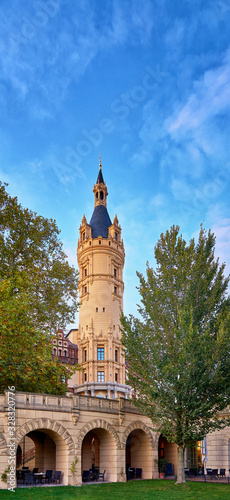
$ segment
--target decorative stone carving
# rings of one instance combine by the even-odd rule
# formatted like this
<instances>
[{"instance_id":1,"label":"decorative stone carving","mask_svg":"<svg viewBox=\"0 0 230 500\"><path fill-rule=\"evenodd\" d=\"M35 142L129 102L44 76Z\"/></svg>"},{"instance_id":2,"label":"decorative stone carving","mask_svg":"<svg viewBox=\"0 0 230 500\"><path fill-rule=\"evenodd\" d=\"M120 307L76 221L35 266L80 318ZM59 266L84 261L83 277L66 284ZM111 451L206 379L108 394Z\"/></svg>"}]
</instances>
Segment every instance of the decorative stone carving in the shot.
<instances>
[{"instance_id":1,"label":"decorative stone carving","mask_svg":"<svg viewBox=\"0 0 230 500\"><path fill-rule=\"evenodd\" d=\"M119 424L122 425L124 420L124 418L125 416L123 411L120 411L119 414Z\"/></svg>"},{"instance_id":2,"label":"decorative stone carving","mask_svg":"<svg viewBox=\"0 0 230 500\"><path fill-rule=\"evenodd\" d=\"M75 409L73 409L72 414L72 418L74 425L76 425L79 419L80 413L80 411Z\"/></svg>"}]
</instances>

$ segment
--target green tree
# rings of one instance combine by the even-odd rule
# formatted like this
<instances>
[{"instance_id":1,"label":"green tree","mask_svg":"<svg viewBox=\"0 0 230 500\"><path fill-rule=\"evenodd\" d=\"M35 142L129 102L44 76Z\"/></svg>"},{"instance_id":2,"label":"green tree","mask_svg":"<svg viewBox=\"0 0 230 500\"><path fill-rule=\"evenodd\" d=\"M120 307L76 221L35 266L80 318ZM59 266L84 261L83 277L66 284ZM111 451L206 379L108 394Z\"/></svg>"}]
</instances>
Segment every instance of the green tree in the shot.
<instances>
[{"instance_id":1,"label":"green tree","mask_svg":"<svg viewBox=\"0 0 230 500\"><path fill-rule=\"evenodd\" d=\"M78 306L77 297L78 278L75 269L69 265L62 249L62 244L58 237L60 232L55 222L42 217L33 212L23 208L18 202L17 198L13 198L6 192L5 185L0 183L0 374L0 391L4 390L10 385L14 385L19 390L63 394L67 391L65 381L73 372L73 368L61 365L56 359L52 361L52 335L56 335L59 326L65 327L66 323L74 320L74 316Z\"/></svg>"},{"instance_id":2,"label":"green tree","mask_svg":"<svg viewBox=\"0 0 230 500\"><path fill-rule=\"evenodd\" d=\"M172 227L166 234L162 234L155 248L156 271L147 265L147 278L139 273L140 285L139 289L142 305L139 309L142 319L122 316L123 336L123 343L129 368L129 383L134 389L137 396L135 402L153 422L155 427L171 442L176 442L178 451L178 471L177 482L184 482L184 448L203 438L207 433L230 424L230 418L221 418L220 412L230 403L230 299L227 293L229 278L224 277L224 268L214 256L215 236L201 227L197 246L192 238L188 245L179 233L179 227Z\"/></svg>"}]
</instances>

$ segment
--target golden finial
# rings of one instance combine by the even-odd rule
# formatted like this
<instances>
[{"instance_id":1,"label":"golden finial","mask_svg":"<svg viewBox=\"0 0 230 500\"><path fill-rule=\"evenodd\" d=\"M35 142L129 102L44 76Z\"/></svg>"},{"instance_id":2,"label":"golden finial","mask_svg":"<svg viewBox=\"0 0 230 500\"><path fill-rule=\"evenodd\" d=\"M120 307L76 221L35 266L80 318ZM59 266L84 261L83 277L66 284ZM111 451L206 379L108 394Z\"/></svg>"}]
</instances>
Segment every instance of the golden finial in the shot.
<instances>
[{"instance_id":1,"label":"golden finial","mask_svg":"<svg viewBox=\"0 0 230 500\"><path fill-rule=\"evenodd\" d=\"M99 168L101 171L102 166L101 161L101 155L100 153L99 162Z\"/></svg>"}]
</instances>

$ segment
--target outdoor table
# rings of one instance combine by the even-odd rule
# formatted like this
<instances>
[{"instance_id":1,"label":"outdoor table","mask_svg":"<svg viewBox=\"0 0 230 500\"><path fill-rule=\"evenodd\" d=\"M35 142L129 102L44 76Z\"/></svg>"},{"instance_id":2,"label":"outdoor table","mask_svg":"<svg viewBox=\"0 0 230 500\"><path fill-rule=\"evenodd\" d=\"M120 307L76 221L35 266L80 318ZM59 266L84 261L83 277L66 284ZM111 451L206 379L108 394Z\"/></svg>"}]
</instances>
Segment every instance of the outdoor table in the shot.
<instances>
[{"instance_id":1,"label":"outdoor table","mask_svg":"<svg viewBox=\"0 0 230 500\"><path fill-rule=\"evenodd\" d=\"M34 473L35 485L36 483L36 481L41 484L42 484L42 479L45 478L45 473L43 472L39 472L41 473Z\"/></svg>"}]
</instances>

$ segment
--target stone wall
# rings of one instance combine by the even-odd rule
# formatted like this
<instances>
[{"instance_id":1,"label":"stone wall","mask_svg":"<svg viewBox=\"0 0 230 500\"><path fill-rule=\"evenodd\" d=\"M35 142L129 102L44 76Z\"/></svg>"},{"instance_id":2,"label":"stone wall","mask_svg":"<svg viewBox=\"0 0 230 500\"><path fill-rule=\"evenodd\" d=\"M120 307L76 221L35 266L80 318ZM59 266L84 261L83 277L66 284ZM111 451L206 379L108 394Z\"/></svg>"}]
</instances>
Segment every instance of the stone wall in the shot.
<instances>
[{"instance_id":1,"label":"stone wall","mask_svg":"<svg viewBox=\"0 0 230 500\"><path fill-rule=\"evenodd\" d=\"M80 484L82 477L82 447L84 439L91 431L95 432L101 443L100 470L107 469L106 480L119 481L125 477L126 469L126 442L130 433L136 431L133 461L137 461L136 455L140 447L143 455L139 461L139 466L143 468L144 477L152 478L154 474L154 461L157 457L158 452L156 436L149 428L150 422L148 418L143 416L129 401L124 399L116 400L110 400L92 397L70 395L63 397L43 394L15 393L16 405L16 427L15 440L16 448L26 434L33 440L36 450L35 467L39 467L39 471L44 471L49 468L63 471L63 484ZM9 455L7 445L9 440L6 409L7 393L0 396L0 475L4 471L8 464ZM77 472L74 478L70 471L71 464L77 455L78 461L76 468ZM84 446L84 460L87 464L87 443ZM148 453L143 453L144 448L143 443L148 443ZM56 453L52 452L53 446L55 444ZM1 483L2 488L6 487L6 483ZM41 440L41 435L46 437Z\"/></svg>"},{"instance_id":2,"label":"stone wall","mask_svg":"<svg viewBox=\"0 0 230 500\"><path fill-rule=\"evenodd\" d=\"M151 421L146 417L127 399L114 400L70 394L63 397L44 394L15 393L16 413L15 450L26 434L32 440L36 449L35 467L39 467L39 471L45 472L46 469L61 470L63 474L62 484L81 484L83 469L91 467L90 444L94 436L96 441L100 446L96 460L100 462L100 471L106 470L105 479L109 481L122 481L126 479L126 447L129 442L129 453L130 467L142 467L142 478L158 478L156 462L158 455L158 445L159 433L154 433L151 429ZM226 428L220 431L216 431L207 436L208 454L208 461L207 466L211 468L226 468L227 474L230 467L230 428ZM0 475L8 467L9 451L9 441L7 411L8 392L0 396ZM171 445L172 462L176 471L176 445ZM76 456L78 457L75 476L71 475L70 468ZM1 488L6 488L7 484L1 482Z\"/></svg>"}]
</instances>

